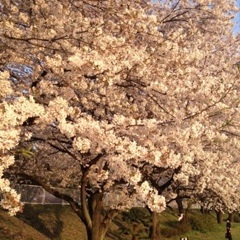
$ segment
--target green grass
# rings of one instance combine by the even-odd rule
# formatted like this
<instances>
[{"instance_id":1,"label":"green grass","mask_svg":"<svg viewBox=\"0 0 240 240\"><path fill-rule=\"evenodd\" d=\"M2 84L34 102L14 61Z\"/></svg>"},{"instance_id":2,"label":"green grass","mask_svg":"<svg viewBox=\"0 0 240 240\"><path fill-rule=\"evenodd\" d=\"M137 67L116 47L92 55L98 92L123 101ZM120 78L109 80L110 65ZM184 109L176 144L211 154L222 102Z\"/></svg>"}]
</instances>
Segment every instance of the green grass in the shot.
<instances>
[{"instance_id":1,"label":"green grass","mask_svg":"<svg viewBox=\"0 0 240 240\"><path fill-rule=\"evenodd\" d=\"M201 231L191 230L185 233L174 236L170 238L161 237L161 240L179 240L181 236L182 237L187 237L191 240L219 240L224 239L226 227L226 222L225 220L227 219L228 215L224 215L223 218L224 220L222 224L218 224L216 221L216 215L214 212L207 214L202 214L200 211L196 210L191 210L189 213L189 222L191 222L191 218L192 218L196 220L197 218L199 224L197 227L202 230ZM240 223L233 222L232 225L232 234L233 240L240 240ZM166 228L169 224L168 219L172 219L174 215L169 213L170 212L165 212L166 217L162 221L161 228ZM160 219L162 219L162 216L160 216ZM191 228L193 228L193 225L191 225Z\"/></svg>"},{"instance_id":2,"label":"green grass","mask_svg":"<svg viewBox=\"0 0 240 240\"><path fill-rule=\"evenodd\" d=\"M23 212L14 217L10 217L6 211L0 210L0 240L77 240L87 240L85 228L81 221L78 218L72 211L69 206L53 205L26 205ZM191 210L189 213L189 222L192 222L192 228L198 229L198 231L189 229L189 226L180 225L177 219L177 214L172 211L165 211L159 215L160 223L160 228L162 232L161 240L179 240L180 237L188 237L192 240L219 240L224 239L225 229L225 221L221 225L216 223L216 217L214 213L203 215L197 210ZM109 230L105 240L132 240L134 235L137 240L147 240L151 222L149 213L146 209L136 208L130 211L119 214L114 220ZM232 225L232 232L233 240L240 240L240 223L233 222ZM172 235L171 237L167 238L165 233ZM174 231L177 235L173 235ZM223 217L226 219L227 215Z\"/></svg>"},{"instance_id":3,"label":"green grass","mask_svg":"<svg viewBox=\"0 0 240 240\"><path fill-rule=\"evenodd\" d=\"M52 240L73 240L78 239L87 240L85 228L81 221L78 218L75 213L71 210L69 206L53 205L25 205L23 213L18 213L16 217L11 217L4 211L0 209L0 240L47 240L51 239Z\"/></svg>"}]
</instances>

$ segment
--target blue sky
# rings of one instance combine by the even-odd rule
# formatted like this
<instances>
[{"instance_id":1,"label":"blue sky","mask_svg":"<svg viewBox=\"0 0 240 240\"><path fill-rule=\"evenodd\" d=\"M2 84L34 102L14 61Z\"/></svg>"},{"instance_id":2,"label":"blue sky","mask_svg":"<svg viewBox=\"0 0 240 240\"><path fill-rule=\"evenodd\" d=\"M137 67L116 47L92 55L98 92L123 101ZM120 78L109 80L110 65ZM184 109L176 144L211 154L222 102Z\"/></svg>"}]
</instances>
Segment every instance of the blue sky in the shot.
<instances>
[{"instance_id":1,"label":"blue sky","mask_svg":"<svg viewBox=\"0 0 240 240\"><path fill-rule=\"evenodd\" d=\"M234 28L234 32L235 34L239 32L240 32L240 13L238 13L236 19L234 20L236 23ZM239 6L240 8L240 0L236 0L238 8Z\"/></svg>"}]
</instances>

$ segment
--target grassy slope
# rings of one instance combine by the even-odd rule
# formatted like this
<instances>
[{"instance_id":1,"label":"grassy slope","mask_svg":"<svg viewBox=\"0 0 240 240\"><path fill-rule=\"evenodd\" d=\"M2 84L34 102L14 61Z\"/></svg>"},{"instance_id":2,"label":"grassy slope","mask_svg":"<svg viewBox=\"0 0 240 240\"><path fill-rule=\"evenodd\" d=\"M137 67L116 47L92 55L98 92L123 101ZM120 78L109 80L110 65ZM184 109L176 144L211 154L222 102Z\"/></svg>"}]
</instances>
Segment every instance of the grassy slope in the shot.
<instances>
[{"instance_id":1,"label":"grassy slope","mask_svg":"<svg viewBox=\"0 0 240 240\"><path fill-rule=\"evenodd\" d=\"M32 227L20 220L14 217L10 217L6 212L2 211L0 211L0 239L2 240L9 239L13 239L17 240L24 239L28 240L35 239L47 240L48 239L44 235L37 231Z\"/></svg>"},{"instance_id":2,"label":"grassy slope","mask_svg":"<svg viewBox=\"0 0 240 240\"><path fill-rule=\"evenodd\" d=\"M189 233L180 234L177 236L170 238L166 238L162 237L161 240L179 240L180 237L187 237L191 240L218 240L225 239L226 221L225 222L224 220L222 224L217 224L216 221L216 217L214 213L211 213L209 217L211 221L211 223L209 223L209 229L211 230L204 231L202 232L193 230L188 232ZM232 223L232 234L233 240L240 240L240 223L234 223L236 222ZM168 213L163 213L166 215L165 220L166 222L162 221L162 228L166 227L167 225L167 221L173 217L170 214L170 218ZM198 217L203 216L199 211L194 211L189 215ZM223 219L226 220L228 216L229 215L224 215Z\"/></svg>"},{"instance_id":3,"label":"grassy slope","mask_svg":"<svg viewBox=\"0 0 240 240\"><path fill-rule=\"evenodd\" d=\"M7 239L12 240L47 240L52 239L75 240L85 240L87 239L84 225L81 222L71 210L69 206L53 205L54 206L46 205L26 205L22 214L18 214L16 217L12 217L8 216L7 212L0 210L0 239L3 240Z\"/></svg>"},{"instance_id":4,"label":"grassy slope","mask_svg":"<svg viewBox=\"0 0 240 240\"><path fill-rule=\"evenodd\" d=\"M85 227L77 217L71 210L69 206L49 205L26 205L23 213L19 214L15 217L11 217L4 211L0 209L0 240L47 240L51 239L72 240L86 240ZM112 225L107 237L106 240L131 240L133 235L138 236L138 240L148 240L148 227L150 223L149 216L145 210L142 211L138 209L134 212L121 214L117 217ZM186 234L180 234L177 236L170 238L161 237L161 240L179 240L180 237L188 236L192 240L217 240L224 239L225 227L225 222L220 225L215 223L215 216L212 214L212 231L208 231L207 233L203 233L196 231L191 231ZM177 217L175 214L165 211L160 215L161 223L160 229L169 228L174 230L174 224L176 224ZM232 231L233 239L236 240L240 239L240 223L233 223L232 226L233 230ZM201 216L199 212L194 212L192 213L198 220Z\"/></svg>"}]
</instances>

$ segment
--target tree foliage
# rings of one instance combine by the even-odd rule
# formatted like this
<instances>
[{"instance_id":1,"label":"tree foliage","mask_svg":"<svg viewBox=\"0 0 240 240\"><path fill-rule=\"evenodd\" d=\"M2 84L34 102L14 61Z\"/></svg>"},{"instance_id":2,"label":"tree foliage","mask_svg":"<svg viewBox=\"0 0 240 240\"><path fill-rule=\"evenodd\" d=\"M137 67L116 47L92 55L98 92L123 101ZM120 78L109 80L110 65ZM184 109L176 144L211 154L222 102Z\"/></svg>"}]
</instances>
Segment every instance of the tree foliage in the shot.
<instances>
[{"instance_id":1,"label":"tree foliage","mask_svg":"<svg viewBox=\"0 0 240 240\"><path fill-rule=\"evenodd\" d=\"M56 195L69 201L91 232L101 216L97 215L102 206L103 193L107 193L114 199L110 204L112 209L130 208L135 200L147 205L153 211L161 212L165 207L165 197L173 197L173 193L163 196L163 191L173 183L175 187L168 191L177 192L177 185L188 186L194 181L194 196L210 189L230 209L239 209L239 199L237 195L239 167L239 71L235 64L239 61L239 37L234 37L232 30L232 19L237 9L234 1L218 0L139 1L89 0L85 1L65 0L57 1L33 0L29 1L21 0L15 1L3 0L1 5L0 26L1 32L0 47L1 61L0 65L1 103L1 131L0 142L2 171L14 162L12 155L22 148L27 150L30 145L35 157L28 158L18 154L12 171L17 175L28 176ZM51 186L80 187L82 206L78 206L69 195L54 192ZM107 213L102 223L105 227L114 215L114 211ZM6 180L2 179L1 191L6 192ZM116 200L116 193L120 194L121 201ZM106 230L96 234L103 237ZM8 165L6 159L12 159Z\"/></svg>"}]
</instances>

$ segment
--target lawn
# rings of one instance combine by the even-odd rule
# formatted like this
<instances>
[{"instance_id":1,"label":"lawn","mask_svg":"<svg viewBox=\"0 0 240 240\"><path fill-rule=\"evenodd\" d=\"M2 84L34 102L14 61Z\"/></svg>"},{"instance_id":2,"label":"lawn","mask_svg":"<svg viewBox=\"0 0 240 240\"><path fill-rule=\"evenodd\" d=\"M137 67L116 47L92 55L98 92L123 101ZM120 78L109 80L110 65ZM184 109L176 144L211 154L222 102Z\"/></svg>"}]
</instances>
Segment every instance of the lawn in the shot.
<instances>
[{"instance_id":1,"label":"lawn","mask_svg":"<svg viewBox=\"0 0 240 240\"><path fill-rule=\"evenodd\" d=\"M0 210L0 239L3 240L59 240L87 240L86 234L84 226L75 214L73 213L68 205L26 205L23 212L14 217L10 217L6 211ZM192 225L193 230L188 227L180 225L177 219L177 214L172 211L165 211L159 215L160 221L160 228L162 232L161 240L178 240L182 237L189 237L190 240L219 240L224 239L225 227L226 222L224 220L223 224L217 224L216 222L215 213L210 213L205 216L196 210L189 211L189 221ZM137 240L147 240L149 227L151 223L148 211L145 209L138 208L127 212L123 212L117 216L112 224L107 236L105 240L131 240L134 235ZM235 221L232 225L232 232L233 240L240 240L240 223ZM240 220L240 218L237 214L235 220ZM226 219L227 215L223 217ZM177 235L173 235L175 232ZM169 237L163 237L169 235Z\"/></svg>"}]
</instances>

